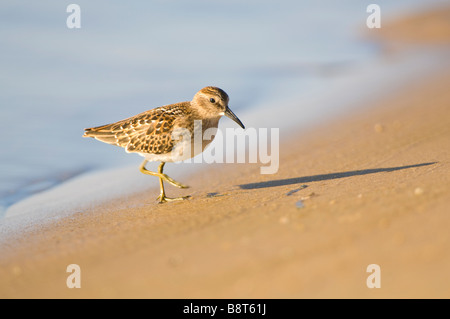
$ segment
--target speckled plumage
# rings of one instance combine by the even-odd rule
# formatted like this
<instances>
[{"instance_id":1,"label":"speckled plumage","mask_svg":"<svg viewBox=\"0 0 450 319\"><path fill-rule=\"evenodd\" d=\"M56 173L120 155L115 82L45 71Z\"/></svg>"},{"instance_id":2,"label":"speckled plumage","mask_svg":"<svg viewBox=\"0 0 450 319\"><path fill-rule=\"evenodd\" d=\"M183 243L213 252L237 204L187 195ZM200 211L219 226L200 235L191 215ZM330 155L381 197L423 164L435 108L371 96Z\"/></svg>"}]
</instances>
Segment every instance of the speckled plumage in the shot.
<instances>
[{"instance_id":1,"label":"speckled plumage","mask_svg":"<svg viewBox=\"0 0 450 319\"><path fill-rule=\"evenodd\" d=\"M192 115L190 111L190 102L182 102L178 103L159 107L139 114L124 120L114 123L102 126L86 129L84 136L89 137L93 137L100 141L122 147L128 152L159 154L171 153L174 143L172 136L173 130L181 125L192 132L193 122Z\"/></svg>"}]
</instances>

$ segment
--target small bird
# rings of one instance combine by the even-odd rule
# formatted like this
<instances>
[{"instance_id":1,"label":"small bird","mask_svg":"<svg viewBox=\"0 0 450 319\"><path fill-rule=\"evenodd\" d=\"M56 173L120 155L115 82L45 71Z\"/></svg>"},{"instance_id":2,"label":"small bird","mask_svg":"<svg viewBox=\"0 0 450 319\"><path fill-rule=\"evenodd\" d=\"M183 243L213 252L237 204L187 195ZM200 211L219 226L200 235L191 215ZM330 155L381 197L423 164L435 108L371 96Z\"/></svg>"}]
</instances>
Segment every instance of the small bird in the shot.
<instances>
[{"instance_id":1,"label":"small bird","mask_svg":"<svg viewBox=\"0 0 450 319\"><path fill-rule=\"evenodd\" d=\"M163 180L179 188L188 188L189 186L181 184L162 172L166 162L172 162L181 161L195 156L202 152L205 148L214 138L204 140L201 137L202 145L194 145L194 134L202 134L208 129L217 130L220 118L224 115L235 121L238 125L245 129L243 124L228 106L229 98L226 92L216 87L208 86L197 92L191 101L182 102L163 106L152 109L126 119L111 124L85 129L83 137L92 137L100 141L122 147L129 153L137 153L145 158L140 167L142 173L158 177L160 186L160 194L157 199L161 203L189 198L191 196L172 198L166 197ZM148 171L145 166L150 161L161 161L157 172Z\"/></svg>"}]
</instances>

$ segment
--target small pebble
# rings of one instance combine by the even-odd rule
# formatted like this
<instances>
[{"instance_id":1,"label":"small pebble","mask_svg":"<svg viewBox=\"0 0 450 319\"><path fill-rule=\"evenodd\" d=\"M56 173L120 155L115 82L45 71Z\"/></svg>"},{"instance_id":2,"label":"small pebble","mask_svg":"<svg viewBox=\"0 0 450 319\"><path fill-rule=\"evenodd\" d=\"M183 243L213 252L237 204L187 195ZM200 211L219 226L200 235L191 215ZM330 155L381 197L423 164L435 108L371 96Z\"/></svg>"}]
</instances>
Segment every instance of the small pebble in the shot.
<instances>
[{"instance_id":1,"label":"small pebble","mask_svg":"<svg viewBox=\"0 0 450 319\"><path fill-rule=\"evenodd\" d=\"M289 218L285 216L281 217L279 220L280 224L287 224L289 222Z\"/></svg>"},{"instance_id":2,"label":"small pebble","mask_svg":"<svg viewBox=\"0 0 450 319\"><path fill-rule=\"evenodd\" d=\"M210 192L212 193L207 193L207 195L206 195L208 198L217 196L219 194L216 192Z\"/></svg>"},{"instance_id":3,"label":"small pebble","mask_svg":"<svg viewBox=\"0 0 450 319\"><path fill-rule=\"evenodd\" d=\"M422 188L418 187L414 190L414 194L416 195L420 195L423 194L424 190Z\"/></svg>"},{"instance_id":4,"label":"small pebble","mask_svg":"<svg viewBox=\"0 0 450 319\"><path fill-rule=\"evenodd\" d=\"M302 201L303 200L300 200L296 202L296 208L304 208L305 207Z\"/></svg>"},{"instance_id":5,"label":"small pebble","mask_svg":"<svg viewBox=\"0 0 450 319\"><path fill-rule=\"evenodd\" d=\"M206 197L208 198L219 197L226 196L226 192L225 194L221 194L217 192L213 192L211 193L207 193Z\"/></svg>"},{"instance_id":6,"label":"small pebble","mask_svg":"<svg viewBox=\"0 0 450 319\"><path fill-rule=\"evenodd\" d=\"M295 193L309 186L305 185L302 185L302 186L296 189L292 190L287 193L286 192L286 196L290 196Z\"/></svg>"}]
</instances>

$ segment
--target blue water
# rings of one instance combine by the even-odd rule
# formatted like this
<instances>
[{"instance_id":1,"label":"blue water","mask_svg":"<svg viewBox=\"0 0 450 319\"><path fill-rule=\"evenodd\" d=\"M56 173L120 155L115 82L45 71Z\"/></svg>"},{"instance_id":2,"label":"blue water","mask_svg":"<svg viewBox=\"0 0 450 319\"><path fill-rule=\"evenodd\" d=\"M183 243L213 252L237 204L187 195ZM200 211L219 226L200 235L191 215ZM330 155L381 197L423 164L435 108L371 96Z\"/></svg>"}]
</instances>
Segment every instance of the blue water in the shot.
<instances>
[{"instance_id":1,"label":"blue water","mask_svg":"<svg viewBox=\"0 0 450 319\"><path fill-rule=\"evenodd\" d=\"M245 110L257 110L264 105L276 105L276 113L282 109L276 103L322 91L323 79L343 76L379 58L380 53L377 45L361 38L367 16L366 6L374 1L335 1L331 0L313 1L205 1L155 1L139 2L113 1L75 1L81 8L81 29L68 29L66 23L68 2L54 1L22 1L4 0L0 5L0 111L3 133L0 142L0 217L7 207L32 195L51 188L83 173L140 163L140 158L134 158L117 148L81 137L84 128L113 122L157 106L191 99L197 90L208 85L220 86L231 96L230 106L236 114L243 114ZM406 13L424 5L418 0L376 1L382 9L382 19ZM297 110L299 117L314 111L305 105ZM265 122L240 118L256 126ZM444 1L429 1L427 5L439 3Z\"/></svg>"}]
</instances>

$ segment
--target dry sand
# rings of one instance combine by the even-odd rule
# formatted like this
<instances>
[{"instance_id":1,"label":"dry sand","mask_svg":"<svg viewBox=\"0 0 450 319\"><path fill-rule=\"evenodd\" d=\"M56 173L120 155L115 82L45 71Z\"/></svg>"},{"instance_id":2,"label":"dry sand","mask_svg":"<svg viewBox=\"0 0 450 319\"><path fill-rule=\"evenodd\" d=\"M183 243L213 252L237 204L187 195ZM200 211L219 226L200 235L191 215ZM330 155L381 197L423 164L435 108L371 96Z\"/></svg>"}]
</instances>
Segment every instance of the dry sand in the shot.
<instances>
[{"instance_id":1,"label":"dry sand","mask_svg":"<svg viewBox=\"0 0 450 319\"><path fill-rule=\"evenodd\" d=\"M259 175L259 165L214 165L185 181L192 187L188 190L179 190L167 186L168 195L194 195L189 201L158 205L154 200L159 192L156 188L79 213L40 228L32 229L0 249L0 298L29 297L33 298L126 297L175 298L264 298L341 297L369 298L450 297L450 208L450 69L440 74L411 83L406 90L374 102L372 107L346 115L307 132L295 134L281 144L279 173L272 175ZM66 284L68 264L78 264L81 268L81 289L68 289ZM369 289L366 284L368 264L378 264L381 268L381 288ZM436 23L436 34L440 34L442 26ZM450 22L449 11L441 11ZM304 207L296 207L300 200Z\"/></svg>"}]
</instances>

